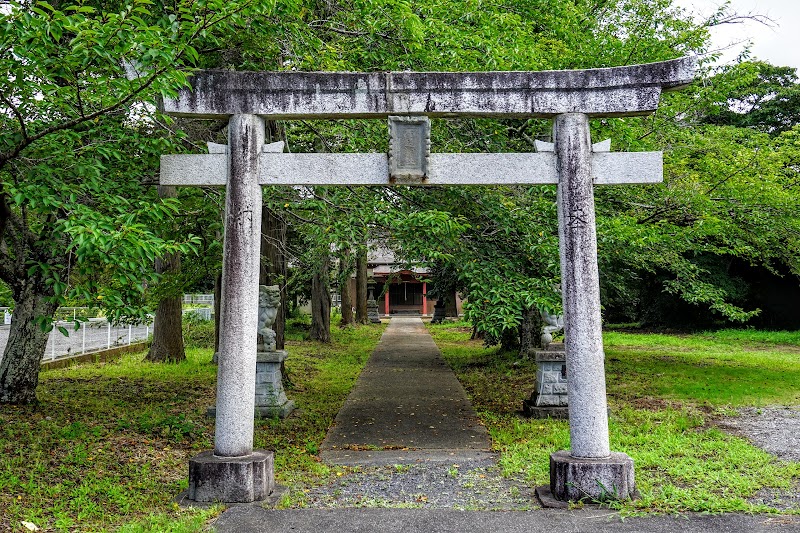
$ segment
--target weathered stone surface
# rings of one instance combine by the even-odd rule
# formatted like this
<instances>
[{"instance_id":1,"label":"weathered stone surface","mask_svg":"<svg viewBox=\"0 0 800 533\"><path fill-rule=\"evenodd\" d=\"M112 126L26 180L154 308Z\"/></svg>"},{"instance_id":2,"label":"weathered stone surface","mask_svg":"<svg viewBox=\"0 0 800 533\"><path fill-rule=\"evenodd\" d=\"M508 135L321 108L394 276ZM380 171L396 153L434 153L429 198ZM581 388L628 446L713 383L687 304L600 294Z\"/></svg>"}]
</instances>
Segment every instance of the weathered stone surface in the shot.
<instances>
[{"instance_id":1,"label":"weathered stone surface","mask_svg":"<svg viewBox=\"0 0 800 533\"><path fill-rule=\"evenodd\" d=\"M389 178L388 155L375 153L264 153L260 159L259 184L264 185L362 185L385 186L393 183ZM498 184L513 185L558 184L555 154L546 153L473 153L465 154L431 153L426 179L414 183L421 185L465 185ZM663 181L662 152L615 152L593 154L594 177L593 182L598 185L607 185L634 183L657 183ZM226 159L224 154L174 154L161 156L160 184L175 186L226 186Z\"/></svg>"},{"instance_id":2,"label":"weathered stone surface","mask_svg":"<svg viewBox=\"0 0 800 533\"><path fill-rule=\"evenodd\" d=\"M289 356L285 350L276 351L258 352L256 371L255 406L254 411L255 416L264 417L273 417L286 418L294 409L294 402L287 398L282 380L281 363Z\"/></svg>"},{"instance_id":3,"label":"weathered stone surface","mask_svg":"<svg viewBox=\"0 0 800 533\"><path fill-rule=\"evenodd\" d=\"M391 183L400 183L414 184L427 178L430 154L430 121L427 117L421 116L406 117L390 116L389 121L390 140L389 145L389 174Z\"/></svg>"},{"instance_id":4,"label":"weathered stone surface","mask_svg":"<svg viewBox=\"0 0 800 533\"><path fill-rule=\"evenodd\" d=\"M369 319L370 323L377 324L381 323L381 321L377 302L374 297L374 290L375 292L374 281L369 287L368 291L367 310L367 318Z\"/></svg>"},{"instance_id":5,"label":"weathered stone surface","mask_svg":"<svg viewBox=\"0 0 800 533\"><path fill-rule=\"evenodd\" d=\"M218 457L210 451L202 452L189 461L189 479L188 500L204 502L247 503L266 499L274 489L273 451L257 450L243 457Z\"/></svg>"},{"instance_id":6,"label":"weathered stone surface","mask_svg":"<svg viewBox=\"0 0 800 533\"><path fill-rule=\"evenodd\" d=\"M548 419L548 418L561 420L565 420L569 418L568 407L562 406L538 406L531 400L523 400L523 413L526 417L540 419Z\"/></svg>"},{"instance_id":7,"label":"weathered stone surface","mask_svg":"<svg viewBox=\"0 0 800 533\"><path fill-rule=\"evenodd\" d=\"M550 489L554 497L559 500L566 501L592 500L596 501L621 500L636 497L634 478L634 461L624 453L612 452L608 458L602 459L582 459L573 457L566 451L560 451L550 455ZM572 411L569 417L572 421Z\"/></svg>"},{"instance_id":8,"label":"weathered stone surface","mask_svg":"<svg viewBox=\"0 0 800 533\"><path fill-rule=\"evenodd\" d=\"M220 333L220 352L217 382L217 404L214 454L223 457L248 456L253 450L253 412L254 408L258 309L260 230L262 200L258 177L259 156L264 142L264 123L261 118L251 115L232 117L229 127L229 180L226 193L226 208L223 265L223 299L221 309L224 327Z\"/></svg>"},{"instance_id":9,"label":"weathered stone surface","mask_svg":"<svg viewBox=\"0 0 800 533\"><path fill-rule=\"evenodd\" d=\"M605 458L610 455L600 308L599 280L592 180L592 156L588 120L586 114L558 115L554 123L554 138L559 172L558 205L562 298L564 314L566 363L568 377L571 450L572 456L586 458Z\"/></svg>"},{"instance_id":10,"label":"weathered stone surface","mask_svg":"<svg viewBox=\"0 0 800 533\"><path fill-rule=\"evenodd\" d=\"M177 99L163 101L163 110L172 115L217 118L238 114L257 114L273 119L300 118L377 118L395 114L422 114L434 117L450 116L549 117L564 113L579 112L598 117L646 114L656 110L661 91L677 88L692 82L696 63L691 57L643 65L571 71L446 73L424 72L351 73L343 72L254 72L202 71L191 79L192 89L182 91Z\"/></svg>"},{"instance_id":11,"label":"weathered stone surface","mask_svg":"<svg viewBox=\"0 0 800 533\"><path fill-rule=\"evenodd\" d=\"M288 352L284 350L273 350L275 351L262 352L258 352L257 357L257 363L280 363L286 360L288 356Z\"/></svg>"}]
</instances>

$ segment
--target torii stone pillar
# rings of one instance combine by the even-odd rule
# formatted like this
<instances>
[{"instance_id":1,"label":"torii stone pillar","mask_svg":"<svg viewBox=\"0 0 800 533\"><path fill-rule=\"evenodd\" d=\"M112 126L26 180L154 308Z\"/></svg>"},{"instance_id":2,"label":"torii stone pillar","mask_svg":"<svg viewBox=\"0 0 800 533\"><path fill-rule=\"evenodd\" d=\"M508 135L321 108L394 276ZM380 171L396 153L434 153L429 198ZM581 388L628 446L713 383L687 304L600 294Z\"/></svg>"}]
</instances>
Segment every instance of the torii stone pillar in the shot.
<instances>
[{"instance_id":1,"label":"torii stone pillar","mask_svg":"<svg viewBox=\"0 0 800 533\"><path fill-rule=\"evenodd\" d=\"M264 142L264 119L254 115L239 114L231 117L229 124L228 162L223 263L223 281L221 309L225 327L220 332L220 356L218 362L216 420L214 450L202 453L190 460L188 499L201 502L251 502L265 499L274 488L273 451L253 450L255 386L258 308L262 197L259 181L259 160Z\"/></svg>"},{"instance_id":2,"label":"torii stone pillar","mask_svg":"<svg viewBox=\"0 0 800 533\"><path fill-rule=\"evenodd\" d=\"M219 392L215 451L190 464L190 499L236 502L263 498L272 484L271 454L251 451L256 329L258 239L253 234L260 209L260 185L504 185L557 184L570 420L571 450L553 453L550 458L550 490L536 489L544 501L550 492L557 500L627 498L635 494L633 460L609 449L593 198L593 184L655 183L662 180L662 153L608 153L608 142L591 145L588 124L589 118L645 115L656 111L662 90L677 89L691 82L695 71L694 59L683 58L659 63L577 71L436 73L400 72L370 73L259 72L202 71L192 79L192 90L181 91L177 99L164 101L164 112L178 116L231 119L230 173L223 154L161 156L161 184L228 186L224 279L224 318L218 386ZM312 154L260 153L264 127L256 116L273 119L390 118L393 150L409 150L404 154ZM424 117L454 117L547 118L554 120L554 146L539 146L539 153L511 154L430 154ZM191 471L204 473L208 490L201 493ZM269 480L261 475L260 465L269 465ZM241 479L230 479L228 467L241 474ZM245 195L259 200L251 206Z\"/></svg>"},{"instance_id":3,"label":"torii stone pillar","mask_svg":"<svg viewBox=\"0 0 800 533\"><path fill-rule=\"evenodd\" d=\"M555 452L550 459L550 490L557 500L579 500L588 496L596 499L609 498L628 499L635 491L633 460L624 453L610 452L603 348L593 186L592 148L588 117L580 112L557 115L554 120L553 132L557 171L559 178L557 200L564 321L571 450ZM546 500L548 491L538 488L540 499Z\"/></svg>"}]
</instances>

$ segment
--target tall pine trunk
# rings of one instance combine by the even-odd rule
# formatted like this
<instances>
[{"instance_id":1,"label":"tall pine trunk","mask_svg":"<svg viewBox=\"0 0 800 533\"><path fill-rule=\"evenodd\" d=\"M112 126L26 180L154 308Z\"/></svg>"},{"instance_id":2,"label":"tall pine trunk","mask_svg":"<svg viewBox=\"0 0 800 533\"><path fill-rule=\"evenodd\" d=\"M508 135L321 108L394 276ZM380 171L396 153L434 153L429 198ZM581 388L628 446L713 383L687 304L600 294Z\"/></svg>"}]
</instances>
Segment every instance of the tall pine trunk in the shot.
<instances>
[{"instance_id":1,"label":"tall pine trunk","mask_svg":"<svg viewBox=\"0 0 800 533\"><path fill-rule=\"evenodd\" d=\"M353 302L350 279L346 279L340 284L341 306L341 316L340 327L346 327L355 325L355 319L353 311Z\"/></svg>"},{"instance_id":2,"label":"tall pine trunk","mask_svg":"<svg viewBox=\"0 0 800 533\"><path fill-rule=\"evenodd\" d=\"M368 262L367 253L367 248L358 249L356 264L356 322L359 324L369 324L370 322L367 311L368 286L367 273L367 266Z\"/></svg>"},{"instance_id":3,"label":"tall pine trunk","mask_svg":"<svg viewBox=\"0 0 800 533\"><path fill-rule=\"evenodd\" d=\"M447 291L445 298L445 316L450 317L458 317L457 298L457 294L455 289Z\"/></svg>"},{"instance_id":4,"label":"tall pine trunk","mask_svg":"<svg viewBox=\"0 0 800 533\"><path fill-rule=\"evenodd\" d=\"M348 264L351 252L350 250L342 250L342 256L340 273L341 279L340 285L341 307L341 318L340 327L347 327L355 324L355 320L353 310L353 296L351 288L351 282Z\"/></svg>"},{"instance_id":5,"label":"tall pine trunk","mask_svg":"<svg viewBox=\"0 0 800 533\"><path fill-rule=\"evenodd\" d=\"M159 300L155 312L153 340L145 360L152 362L179 362L186 359L182 328L182 294L171 294ZM167 275L180 273L181 265L180 254L176 252L155 260L155 269L157 273ZM158 186L159 198L177 198L177 193L176 187Z\"/></svg>"},{"instance_id":6,"label":"tall pine trunk","mask_svg":"<svg viewBox=\"0 0 800 533\"><path fill-rule=\"evenodd\" d=\"M45 351L49 333L42 330L36 318L41 316L51 320L58 306L50 300L53 292L39 279L34 280L30 277L21 282L14 290L14 298L15 306L9 336L0 365L0 403L26 404L35 402L40 367Z\"/></svg>"},{"instance_id":7,"label":"tall pine trunk","mask_svg":"<svg viewBox=\"0 0 800 533\"><path fill-rule=\"evenodd\" d=\"M540 314L536 306L522 309L522 321L519 327L520 347L519 355L524 358L531 356L536 349L541 348L541 333L543 322Z\"/></svg>"},{"instance_id":8,"label":"tall pine trunk","mask_svg":"<svg viewBox=\"0 0 800 533\"><path fill-rule=\"evenodd\" d=\"M329 258L327 254L323 256L318 269L312 276L312 292L311 297L312 317L310 335L310 339L328 343L331 341L330 330L330 316L331 304L329 282Z\"/></svg>"}]
</instances>

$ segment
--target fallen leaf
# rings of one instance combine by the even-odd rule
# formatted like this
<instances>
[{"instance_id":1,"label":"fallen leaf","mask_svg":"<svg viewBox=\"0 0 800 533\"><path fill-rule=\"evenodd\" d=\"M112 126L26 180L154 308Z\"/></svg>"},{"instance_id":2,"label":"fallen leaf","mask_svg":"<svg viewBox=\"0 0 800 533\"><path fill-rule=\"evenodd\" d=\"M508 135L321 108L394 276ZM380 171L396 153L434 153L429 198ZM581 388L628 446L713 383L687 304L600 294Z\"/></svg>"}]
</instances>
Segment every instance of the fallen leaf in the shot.
<instances>
[{"instance_id":1,"label":"fallen leaf","mask_svg":"<svg viewBox=\"0 0 800 533\"><path fill-rule=\"evenodd\" d=\"M32 522L22 521L21 523L24 527L30 531L39 531L40 528L33 523Z\"/></svg>"}]
</instances>

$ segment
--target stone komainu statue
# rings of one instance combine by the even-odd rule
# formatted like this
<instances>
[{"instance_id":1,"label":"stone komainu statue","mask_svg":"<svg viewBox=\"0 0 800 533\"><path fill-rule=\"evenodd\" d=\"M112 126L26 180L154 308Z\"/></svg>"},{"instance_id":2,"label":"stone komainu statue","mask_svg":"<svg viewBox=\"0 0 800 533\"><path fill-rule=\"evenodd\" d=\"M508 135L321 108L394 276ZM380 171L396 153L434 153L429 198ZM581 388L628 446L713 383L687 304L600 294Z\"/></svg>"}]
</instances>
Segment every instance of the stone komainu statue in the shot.
<instances>
[{"instance_id":1,"label":"stone komainu statue","mask_svg":"<svg viewBox=\"0 0 800 533\"><path fill-rule=\"evenodd\" d=\"M564 329L563 315L557 315L551 314L547 311L543 310L540 313L544 323L542 330L541 341L542 348L546 350L548 346L553 340L553 334L554 334Z\"/></svg>"},{"instance_id":2,"label":"stone komainu statue","mask_svg":"<svg viewBox=\"0 0 800 533\"><path fill-rule=\"evenodd\" d=\"M280 306L280 288L276 285L269 286L263 285L259 285L259 292L258 326L257 331L260 336L259 343L259 351L272 351L276 350L276 334L272 327L276 320L278 310Z\"/></svg>"}]
</instances>

